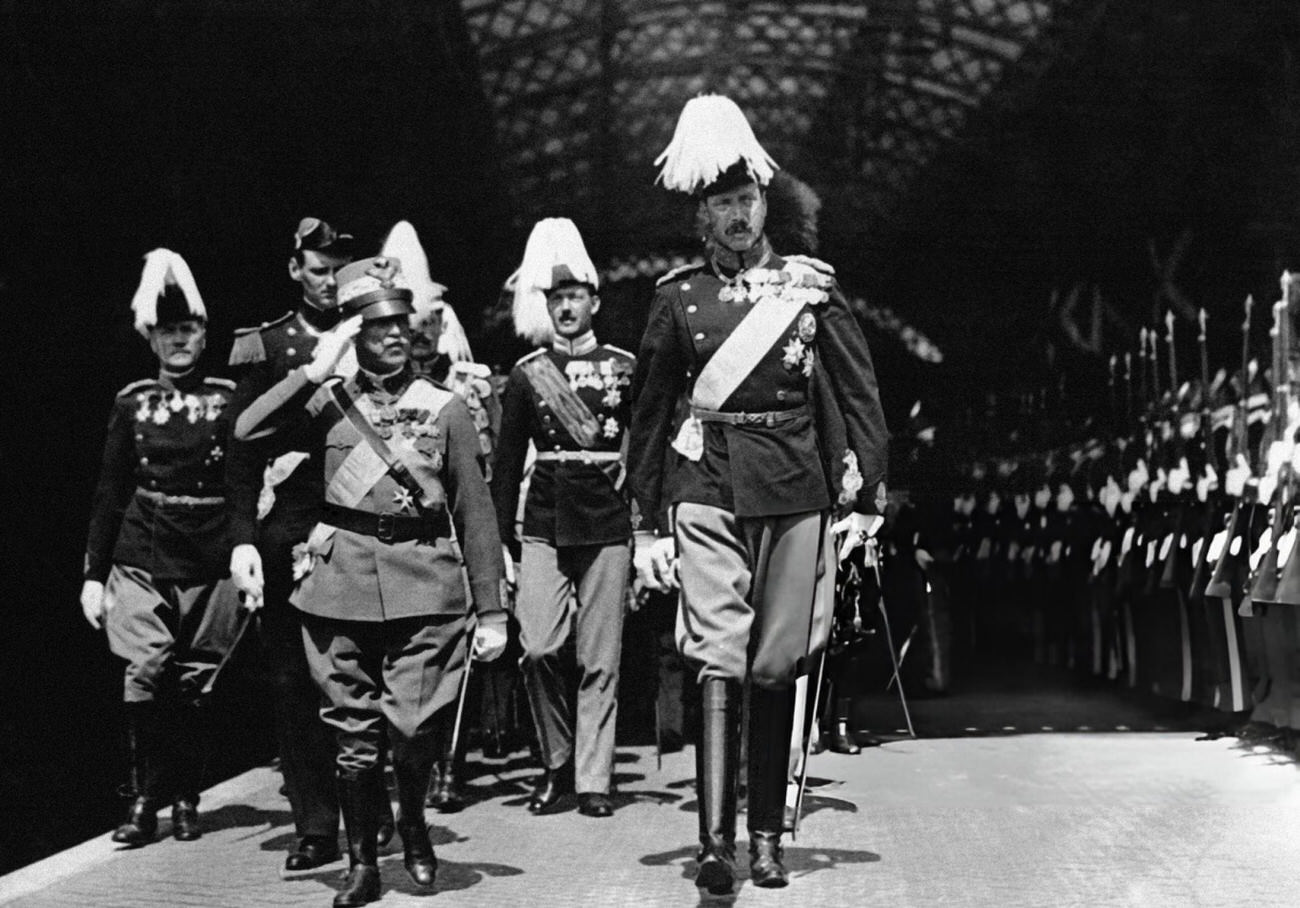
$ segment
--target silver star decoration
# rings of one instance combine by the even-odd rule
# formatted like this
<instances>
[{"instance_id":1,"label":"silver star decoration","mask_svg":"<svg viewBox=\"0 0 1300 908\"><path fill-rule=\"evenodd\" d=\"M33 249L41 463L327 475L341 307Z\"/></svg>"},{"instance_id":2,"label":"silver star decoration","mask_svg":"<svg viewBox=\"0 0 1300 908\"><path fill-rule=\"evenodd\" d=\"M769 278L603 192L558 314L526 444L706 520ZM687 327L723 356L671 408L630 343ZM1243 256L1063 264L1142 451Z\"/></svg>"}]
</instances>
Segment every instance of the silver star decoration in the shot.
<instances>
[{"instance_id":1,"label":"silver star decoration","mask_svg":"<svg viewBox=\"0 0 1300 908\"><path fill-rule=\"evenodd\" d=\"M408 511L415 513L415 504L411 492L405 488L399 487L394 493L393 498L393 502L397 507L399 512L404 513Z\"/></svg>"}]
</instances>

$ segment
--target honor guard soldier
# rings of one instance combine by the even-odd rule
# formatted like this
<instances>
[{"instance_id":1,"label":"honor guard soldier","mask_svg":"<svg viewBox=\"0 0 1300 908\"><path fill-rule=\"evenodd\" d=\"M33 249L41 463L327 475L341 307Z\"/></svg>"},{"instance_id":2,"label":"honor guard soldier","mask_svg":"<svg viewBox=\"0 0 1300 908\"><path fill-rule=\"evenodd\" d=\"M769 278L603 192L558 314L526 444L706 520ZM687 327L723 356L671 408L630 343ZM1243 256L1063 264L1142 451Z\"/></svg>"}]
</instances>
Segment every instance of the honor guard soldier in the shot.
<instances>
[{"instance_id":1,"label":"honor guard soldier","mask_svg":"<svg viewBox=\"0 0 1300 908\"><path fill-rule=\"evenodd\" d=\"M321 338L311 362L293 371L249 406L236 423L236 436L244 440L269 432L301 433L324 483L321 519L295 553L299 583L292 600L300 612L308 665L324 699L320 717L336 732L339 794L351 861L349 877L334 906L356 906L379 899L378 822L373 806L385 794L381 756L385 727L391 741L406 869L417 886L433 886L437 866L423 814L425 793L436 752L435 716L454 696L469 653L468 616L478 614L472 642L478 657L490 662L505 646L505 614L501 607L501 547L489 491L480 471L477 432L460 397L409 369L411 294L397 275L382 277L382 264L368 259L340 269L338 297L347 320ZM330 376L354 337L358 370L350 379Z\"/></svg>"},{"instance_id":2,"label":"honor guard soldier","mask_svg":"<svg viewBox=\"0 0 1300 908\"><path fill-rule=\"evenodd\" d=\"M199 363L205 344L206 312L189 268L180 256L164 248L149 252L133 305L136 327L160 361L159 377L131 383L117 394L109 421L103 464L92 507L81 598L84 615L93 628L105 628L111 651L126 662L124 690L134 799L126 821L112 834L113 841L136 847L152 840L157 830L157 809L172 802L172 836L183 841L200 836L197 808L205 753L205 723L198 710L203 690L237 638L239 606L225 577L229 550L224 475L232 381L206 375Z\"/></svg>"},{"instance_id":3,"label":"honor guard soldier","mask_svg":"<svg viewBox=\"0 0 1300 908\"><path fill-rule=\"evenodd\" d=\"M624 606L630 567L631 512L622 488L621 450L630 413L630 390L634 360L629 352L597 342L591 323L600 306L596 272L574 223L559 218L539 221L530 236L516 282L514 316L517 332L535 342L549 344L518 361L510 374L503 394L501 435L492 487L500 530L510 549L522 550L516 609L523 655L521 663L545 770L527 806L533 813L546 815L562 808L576 788L579 813L594 817L609 817ZM521 544L514 540L515 515L530 441L537 452L524 509ZM572 686L561 654L571 637L575 646L578 677L576 711L569 692Z\"/></svg>"},{"instance_id":4,"label":"honor guard soldier","mask_svg":"<svg viewBox=\"0 0 1300 908\"><path fill-rule=\"evenodd\" d=\"M701 849L696 884L715 894L730 893L735 880L734 845L742 686L749 681L748 814L751 879L759 887L780 887L788 882L780 848L795 676L808 654L824 644L824 621L814 621L820 583L833 582L826 569L830 530L847 532L841 555L876 531L883 510L886 432L867 342L827 266L783 258L765 239L766 187L776 168L735 103L720 96L703 96L686 103L669 148L659 158L664 186L692 195L707 242L708 263L669 275L658 286L638 358L629 446L629 478L641 513L634 557L640 581L653 590L681 583L677 641L686 659L697 668L702 691L702 734L696 757ZM828 527L833 507L849 509L846 519ZM684 398L684 422L674 418Z\"/></svg>"},{"instance_id":5,"label":"honor guard soldier","mask_svg":"<svg viewBox=\"0 0 1300 908\"><path fill-rule=\"evenodd\" d=\"M227 475L230 488L232 548L231 577L246 595L266 602L260 616L260 635L270 676L279 759L299 841L284 863L286 871L306 871L338 859L339 808L334 780L334 744L329 731L319 719L319 695L306 664L298 612L288 602L294 586L292 549L306 539L317 518L322 496L321 473L305 451L289 450L275 437L269 445L232 442ZM311 362L320 335L339 323L337 271L352 259L353 240L318 218L308 217L298 223L288 264L289 276L299 285L301 297L295 309L259 327L237 330L230 360L239 373L234 415L296 368ZM392 837L391 807L386 796L377 807L385 817L383 838Z\"/></svg>"}]
</instances>

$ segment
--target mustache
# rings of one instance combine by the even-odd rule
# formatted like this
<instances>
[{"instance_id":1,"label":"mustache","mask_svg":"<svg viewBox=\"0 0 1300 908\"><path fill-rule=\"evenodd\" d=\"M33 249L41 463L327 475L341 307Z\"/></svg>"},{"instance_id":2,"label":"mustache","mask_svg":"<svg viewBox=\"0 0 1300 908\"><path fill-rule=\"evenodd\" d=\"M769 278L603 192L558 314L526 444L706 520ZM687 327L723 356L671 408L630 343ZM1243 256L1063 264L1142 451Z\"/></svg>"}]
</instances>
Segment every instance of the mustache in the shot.
<instances>
[{"instance_id":1,"label":"mustache","mask_svg":"<svg viewBox=\"0 0 1300 908\"><path fill-rule=\"evenodd\" d=\"M746 219L742 219L731 222L727 227L725 232L729 235L750 232L751 228L750 222Z\"/></svg>"}]
</instances>

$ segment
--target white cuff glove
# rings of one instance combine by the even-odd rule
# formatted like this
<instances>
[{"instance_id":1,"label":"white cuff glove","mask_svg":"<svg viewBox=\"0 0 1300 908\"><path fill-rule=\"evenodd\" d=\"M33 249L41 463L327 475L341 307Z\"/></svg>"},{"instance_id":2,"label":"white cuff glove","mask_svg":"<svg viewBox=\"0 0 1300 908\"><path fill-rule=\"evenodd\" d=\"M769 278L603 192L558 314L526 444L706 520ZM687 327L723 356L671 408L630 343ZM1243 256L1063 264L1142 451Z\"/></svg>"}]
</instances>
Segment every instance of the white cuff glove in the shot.
<instances>
[{"instance_id":1,"label":"white cuff glove","mask_svg":"<svg viewBox=\"0 0 1300 908\"><path fill-rule=\"evenodd\" d=\"M84 617L93 629L100 630L103 625L103 620L108 611L104 585L101 581L85 580L80 595L80 601Z\"/></svg>"},{"instance_id":2,"label":"white cuff glove","mask_svg":"<svg viewBox=\"0 0 1300 908\"><path fill-rule=\"evenodd\" d=\"M261 557L255 546L245 543L236 546L232 549L229 568L232 582L241 595L241 604L250 611L262 608L264 583Z\"/></svg>"},{"instance_id":3,"label":"white cuff glove","mask_svg":"<svg viewBox=\"0 0 1300 908\"><path fill-rule=\"evenodd\" d=\"M870 515L853 512L831 525L832 536L844 535L838 546L837 558L842 563L855 548L865 543L868 538L873 538L885 521L881 515Z\"/></svg>"},{"instance_id":4,"label":"white cuff glove","mask_svg":"<svg viewBox=\"0 0 1300 908\"><path fill-rule=\"evenodd\" d=\"M333 373L343 355L350 347L362 324L362 316L356 315L342 322L334 328L320 336L311 362L302 368L308 381L318 385Z\"/></svg>"},{"instance_id":5,"label":"white cuff glove","mask_svg":"<svg viewBox=\"0 0 1300 908\"><path fill-rule=\"evenodd\" d=\"M637 574L637 578L643 587L660 592L665 592L678 586L677 563L675 541L672 537L655 538L647 533L636 533L633 561Z\"/></svg>"},{"instance_id":6,"label":"white cuff glove","mask_svg":"<svg viewBox=\"0 0 1300 908\"><path fill-rule=\"evenodd\" d=\"M505 650L508 640L504 615L501 620L491 619L480 622L475 628L473 644L473 658L483 662L490 662L496 660Z\"/></svg>"}]
</instances>

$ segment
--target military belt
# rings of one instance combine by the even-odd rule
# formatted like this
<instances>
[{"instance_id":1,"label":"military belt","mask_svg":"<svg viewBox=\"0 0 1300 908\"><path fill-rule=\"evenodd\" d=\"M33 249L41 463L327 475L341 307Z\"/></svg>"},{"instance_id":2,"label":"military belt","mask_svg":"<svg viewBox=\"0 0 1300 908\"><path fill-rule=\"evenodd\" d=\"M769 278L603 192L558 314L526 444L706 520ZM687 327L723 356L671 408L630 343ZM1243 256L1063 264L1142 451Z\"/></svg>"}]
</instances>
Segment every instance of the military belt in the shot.
<instances>
[{"instance_id":1,"label":"military belt","mask_svg":"<svg viewBox=\"0 0 1300 908\"><path fill-rule=\"evenodd\" d=\"M801 417L809 415L809 410L805 405L785 410L750 413L744 412L716 411L692 408L692 415L701 422L712 422L746 426L764 426L770 428L791 422Z\"/></svg>"},{"instance_id":2,"label":"military belt","mask_svg":"<svg viewBox=\"0 0 1300 908\"><path fill-rule=\"evenodd\" d=\"M542 451L537 453L536 461L579 462L588 463L617 462L622 458L621 452L611 451L560 450L562 451Z\"/></svg>"},{"instance_id":3,"label":"military belt","mask_svg":"<svg viewBox=\"0 0 1300 908\"><path fill-rule=\"evenodd\" d=\"M386 544L415 540L432 541L438 538L450 538L450 523L446 511L435 514L416 516L387 513L374 513L326 503L322 521L341 530L373 537Z\"/></svg>"},{"instance_id":4,"label":"military belt","mask_svg":"<svg viewBox=\"0 0 1300 908\"><path fill-rule=\"evenodd\" d=\"M171 506L183 506L187 507L224 505L226 498L218 496L210 497L199 497L184 495L170 495L152 490L137 488L135 495L158 505Z\"/></svg>"}]
</instances>

